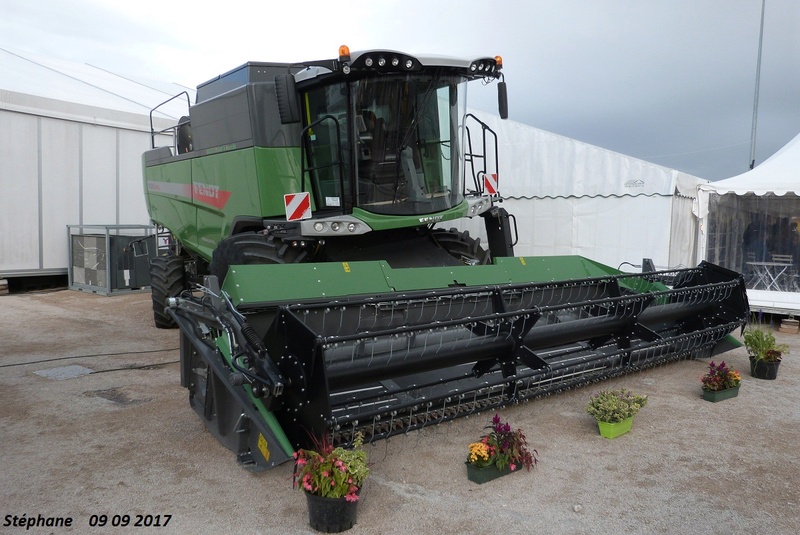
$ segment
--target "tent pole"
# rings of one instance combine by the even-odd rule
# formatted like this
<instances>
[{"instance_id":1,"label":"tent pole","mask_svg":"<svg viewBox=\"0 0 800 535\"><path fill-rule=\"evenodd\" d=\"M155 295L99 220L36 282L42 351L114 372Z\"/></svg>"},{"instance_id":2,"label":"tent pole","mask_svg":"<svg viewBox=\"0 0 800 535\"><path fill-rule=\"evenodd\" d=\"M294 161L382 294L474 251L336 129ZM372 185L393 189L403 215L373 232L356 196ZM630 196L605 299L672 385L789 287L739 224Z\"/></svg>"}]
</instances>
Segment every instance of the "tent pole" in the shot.
<instances>
[{"instance_id":1,"label":"tent pole","mask_svg":"<svg viewBox=\"0 0 800 535\"><path fill-rule=\"evenodd\" d=\"M754 168L755 160L756 136L757 120L757 112L759 97L761 63L763 36L764 22L765 0L762 0L761 15L757 63L755 87L752 124L751 141L750 166L751 171Z\"/></svg>"}]
</instances>

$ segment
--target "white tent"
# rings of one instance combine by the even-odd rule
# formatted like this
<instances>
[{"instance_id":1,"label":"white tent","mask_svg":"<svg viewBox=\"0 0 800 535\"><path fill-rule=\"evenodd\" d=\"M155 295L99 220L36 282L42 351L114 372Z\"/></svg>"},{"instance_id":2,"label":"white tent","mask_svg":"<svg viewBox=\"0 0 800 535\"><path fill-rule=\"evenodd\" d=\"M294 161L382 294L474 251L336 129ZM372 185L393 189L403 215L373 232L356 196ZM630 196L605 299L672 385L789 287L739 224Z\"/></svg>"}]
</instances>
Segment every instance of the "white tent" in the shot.
<instances>
[{"instance_id":1,"label":"white tent","mask_svg":"<svg viewBox=\"0 0 800 535\"><path fill-rule=\"evenodd\" d=\"M744 273L748 284L748 294L752 309L795 315L800 311L800 285L798 279L798 264L800 260L800 244L796 230L800 217L800 134L767 160L752 170L725 180L698 185L696 214L700 220L698 243L705 259Z\"/></svg>"},{"instance_id":2,"label":"white tent","mask_svg":"<svg viewBox=\"0 0 800 535\"><path fill-rule=\"evenodd\" d=\"M147 225L149 220L141 184L141 155L151 144L150 109L186 88L172 84L136 81L86 64L62 61L0 48L0 161L0 229L0 278L22 276L66 273L68 264L67 225ZM152 117L157 129L173 124L188 108L186 100L166 106Z\"/></svg>"},{"instance_id":3,"label":"white tent","mask_svg":"<svg viewBox=\"0 0 800 535\"><path fill-rule=\"evenodd\" d=\"M498 135L499 186L505 208L516 217L520 237L514 253L527 256L578 254L612 266L639 265L643 258L651 258L658 268L692 266L697 262L695 242L697 231L692 209L697 187L703 180L684 173L515 122L475 112ZM463 227L483 237L482 221L472 221Z\"/></svg>"}]
</instances>

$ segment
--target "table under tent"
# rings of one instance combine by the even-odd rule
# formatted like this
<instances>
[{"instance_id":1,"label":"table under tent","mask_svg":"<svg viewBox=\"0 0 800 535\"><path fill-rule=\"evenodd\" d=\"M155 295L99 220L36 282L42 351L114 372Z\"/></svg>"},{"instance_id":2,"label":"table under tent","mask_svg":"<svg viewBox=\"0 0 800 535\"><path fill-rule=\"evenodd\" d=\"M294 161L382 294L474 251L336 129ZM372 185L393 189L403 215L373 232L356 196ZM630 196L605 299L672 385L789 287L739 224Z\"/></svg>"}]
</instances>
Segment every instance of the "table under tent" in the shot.
<instances>
[{"instance_id":1,"label":"table under tent","mask_svg":"<svg viewBox=\"0 0 800 535\"><path fill-rule=\"evenodd\" d=\"M751 310L793 315L800 313L800 234L797 227L800 222L800 170L800 134L774 155L752 170L725 180L700 185L698 193L698 215L701 220L698 242L708 261L742 272L746 277Z\"/></svg>"}]
</instances>

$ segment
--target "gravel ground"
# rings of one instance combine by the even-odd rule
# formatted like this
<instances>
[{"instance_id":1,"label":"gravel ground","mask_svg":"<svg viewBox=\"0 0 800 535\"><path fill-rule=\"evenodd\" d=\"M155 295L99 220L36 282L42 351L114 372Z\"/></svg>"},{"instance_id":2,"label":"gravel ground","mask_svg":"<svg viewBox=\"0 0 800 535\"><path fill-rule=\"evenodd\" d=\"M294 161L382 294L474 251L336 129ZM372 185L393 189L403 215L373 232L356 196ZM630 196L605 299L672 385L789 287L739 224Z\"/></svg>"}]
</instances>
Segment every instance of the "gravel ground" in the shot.
<instances>
[{"instance_id":1,"label":"gravel ground","mask_svg":"<svg viewBox=\"0 0 800 535\"><path fill-rule=\"evenodd\" d=\"M738 397L716 404L701 399L700 380L708 360L680 362L501 410L501 417L525 431L541 462L533 471L516 473L480 486L467 481L464 463L467 444L480 435L494 413L463 419L367 446L372 472L362 493L354 535L405 533L671 533L800 533L800 471L800 399L798 395L800 336L777 333L778 340L792 347L774 382L750 378L746 352L742 347L723 356L732 367L743 372L743 384ZM162 533L310 533L303 495L292 487L289 463L256 475L238 467L232 454L215 441L188 405L187 393L179 385L177 332L154 329L148 293L106 297L71 291L0 296L0 469L0 533L26 532L9 525L15 516L72 518L72 527L32 527L27 533L110 533L138 531L110 526L114 515L172 515L167 527L150 529ZM631 433L613 440L602 439L584 407L590 395L602 386L629 388L649 396L649 405L637 416ZM89 527L92 515L109 515L106 527Z\"/></svg>"}]
</instances>

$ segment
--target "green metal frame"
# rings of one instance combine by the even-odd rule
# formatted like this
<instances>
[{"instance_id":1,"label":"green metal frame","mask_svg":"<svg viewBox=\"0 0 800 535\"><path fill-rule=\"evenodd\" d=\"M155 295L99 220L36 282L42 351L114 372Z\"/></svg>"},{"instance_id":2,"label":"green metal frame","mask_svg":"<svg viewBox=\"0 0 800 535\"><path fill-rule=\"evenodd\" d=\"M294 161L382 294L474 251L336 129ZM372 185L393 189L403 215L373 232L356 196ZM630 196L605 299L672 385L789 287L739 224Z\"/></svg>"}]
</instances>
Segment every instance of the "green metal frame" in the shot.
<instances>
[{"instance_id":1,"label":"green metal frame","mask_svg":"<svg viewBox=\"0 0 800 535\"><path fill-rule=\"evenodd\" d=\"M495 264L482 266L429 267L393 269L384 261L294 264L286 265L243 265L231 266L222 288L230 295L234 304L279 303L321 298L332 298L359 295L374 295L395 292L440 289L456 286L478 287L492 285L523 283L540 283L569 280L584 280L623 273L580 256L555 256L551 257L521 257L495 258ZM635 292L664 290L666 286L633 277L622 282Z\"/></svg>"}]
</instances>

